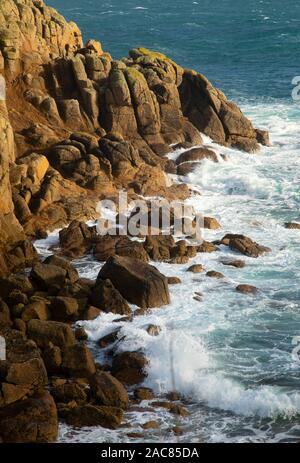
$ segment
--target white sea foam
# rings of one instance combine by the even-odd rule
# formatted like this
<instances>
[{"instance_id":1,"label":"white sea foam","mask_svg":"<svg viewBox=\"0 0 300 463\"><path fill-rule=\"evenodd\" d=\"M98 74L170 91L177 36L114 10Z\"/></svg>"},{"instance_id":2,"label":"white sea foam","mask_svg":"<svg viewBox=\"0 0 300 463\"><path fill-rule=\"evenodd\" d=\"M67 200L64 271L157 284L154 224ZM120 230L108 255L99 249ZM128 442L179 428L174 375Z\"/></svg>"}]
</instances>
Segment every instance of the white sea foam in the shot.
<instances>
[{"instance_id":1,"label":"white sea foam","mask_svg":"<svg viewBox=\"0 0 300 463\"><path fill-rule=\"evenodd\" d=\"M273 252L258 259L243 257L247 266L242 270L224 266L221 261L225 258L238 258L236 254L223 245L218 253L199 254L186 265L155 264L166 276L180 276L183 284L170 287L171 305L153 311L151 315L134 318L132 323L115 324L113 320L120 317L105 313L95 321L83 323L88 332L90 340L95 341L120 326L120 337L125 336L125 341L116 345L116 349L129 350L143 349L150 361L146 385L160 392L176 389L197 404L196 409L192 407L191 425L193 429L187 429L189 440L197 439L194 429L207 428L204 438L211 441L280 440L299 434L292 417L300 413L299 373L300 365L291 355L293 337L300 334L300 327L298 283L300 275L299 231L284 229L284 221L299 220L300 146L298 141L299 117L294 106L280 105L276 114L272 102L243 107L256 125L270 130L273 147L262 149L260 154L250 155L215 145L208 137L204 137L205 144L228 157L227 161L222 160L217 164L207 161L195 172L188 175L185 180L199 189L203 195L196 195L189 200L200 211L217 218L222 224L222 230L204 232L207 240L218 239L228 232L244 233L260 243L271 247ZM202 263L207 270L215 270L223 272L226 279L217 281L202 274L195 275L185 271L192 263ZM84 277L95 278L101 266L89 257L78 263L79 270ZM234 292L238 283L253 284L260 289L259 297L249 298ZM48 240L38 242L38 249L45 254L49 253L48 245L57 246L57 234L51 234ZM158 337L150 337L145 329L149 323L157 324L163 329ZM93 430L91 434L83 433L80 440L96 439L98 430ZM291 420L285 425L272 426L278 416ZM258 420L268 419L267 430L261 429ZM203 293L203 303L194 299L196 291ZM114 441L124 439L119 432L110 435ZM185 150L178 150L168 156L173 160ZM175 386L172 381L171 368L173 358ZM229 434L231 429L235 430L234 437ZM98 354L101 361L104 351Z\"/></svg>"}]
</instances>

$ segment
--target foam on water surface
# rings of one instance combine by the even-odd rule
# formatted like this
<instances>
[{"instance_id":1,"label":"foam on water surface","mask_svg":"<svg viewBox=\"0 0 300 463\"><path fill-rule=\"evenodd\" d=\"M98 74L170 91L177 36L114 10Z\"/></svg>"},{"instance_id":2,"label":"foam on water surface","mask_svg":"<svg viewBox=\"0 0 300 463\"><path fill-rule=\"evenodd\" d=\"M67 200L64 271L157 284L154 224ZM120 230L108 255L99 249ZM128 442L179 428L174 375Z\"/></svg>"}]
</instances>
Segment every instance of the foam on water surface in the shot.
<instances>
[{"instance_id":1,"label":"foam on water surface","mask_svg":"<svg viewBox=\"0 0 300 463\"><path fill-rule=\"evenodd\" d=\"M106 314L93 321L82 322L89 335L91 344L118 327L122 328L118 336L126 339L116 345L116 350L132 350L143 349L150 361L145 385L151 387L158 393L164 393L174 389L171 371L172 360L174 366L175 386L188 400L191 417L181 423L185 432L184 438L192 442L205 440L213 442L280 441L299 440L300 434L298 419L300 412L300 364L292 355L294 337L300 335L299 295L298 288L300 273L299 231L284 229L285 221L299 220L300 148L298 137L299 118L291 105L281 105L275 115L272 103L262 103L243 107L256 125L270 130L273 147L263 149L259 154L251 155L215 145L205 136L205 144L216 150L221 157L218 164L206 160L197 171L184 178L202 194L196 194L189 200L198 211L218 219L223 227L219 231L205 231L205 239L212 240L220 238L229 232L246 234L261 244L271 247L273 251L257 259L240 256L222 245L217 253L199 254L186 265L153 264L167 276L179 276L183 284L170 286L171 305L152 311L150 315L135 317L132 323L114 323L117 316ZM96 428L76 432L67 427L62 427L60 440L99 441L127 441L126 432L140 431L139 421L159 417L162 435L156 432L146 436L151 440L173 440L168 431L173 416L159 409L156 415L128 413L125 418L134 428L111 432ZM82 277L95 278L102 265L87 256L76 263ZM202 263L206 270L218 270L226 276L223 280L217 280L206 277L205 273L196 275L185 271L194 263ZM58 244L57 233L52 233L48 239L37 243L39 251L47 256ZM250 284L260 288L257 296L249 297L236 293L235 288L240 283ZM223 258L242 258L246 263L246 268L238 269L222 265ZM161 334L156 337L149 336L145 329L150 323L161 326ZM93 349L100 362L105 360L105 350ZM203 302L194 299L198 291L203 294ZM169 155L175 159L183 150ZM228 161L222 160L221 154L226 154Z\"/></svg>"}]
</instances>

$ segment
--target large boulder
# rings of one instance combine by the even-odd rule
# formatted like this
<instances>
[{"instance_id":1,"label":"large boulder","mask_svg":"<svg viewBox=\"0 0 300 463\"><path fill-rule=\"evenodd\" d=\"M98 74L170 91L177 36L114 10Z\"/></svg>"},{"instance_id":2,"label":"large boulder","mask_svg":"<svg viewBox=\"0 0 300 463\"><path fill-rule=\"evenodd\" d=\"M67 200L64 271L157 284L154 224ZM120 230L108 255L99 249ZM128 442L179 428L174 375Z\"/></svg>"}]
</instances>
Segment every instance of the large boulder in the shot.
<instances>
[{"instance_id":1,"label":"large boulder","mask_svg":"<svg viewBox=\"0 0 300 463\"><path fill-rule=\"evenodd\" d=\"M123 352L114 356L112 366L112 373L118 380L127 385L134 385L143 382L147 375L146 368L148 364L148 361L143 353L139 352Z\"/></svg>"},{"instance_id":2,"label":"large boulder","mask_svg":"<svg viewBox=\"0 0 300 463\"><path fill-rule=\"evenodd\" d=\"M15 385L22 385L31 388L37 388L46 385L47 381L47 373L43 361L39 358L32 358L28 360L21 363L9 363L8 368L7 374L5 380L8 383Z\"/></svg>"},{"instance_id":3,"label":"large boulder","mask_svg":"<svg viewBox=\"0 0 300 463\"><path fill-rule=\"evenodd\" d=\"M57 384L51 389L51 393L57 403L68 403L72 401L76 401L79 404L86 402L87 398L87 394L83 386L74 381L67 382L63 382L63 384Z\"/></svg>"},{"instance_id":4,"label":"large boulder","mask_svg":"<svg viewBox=\"0 0 300 463\"><path fill-rule=\"evenodd\" d=\"M75 336L70 326L64 323L52 321L30 320L28 324L28 334L29 338L35 341L39 347L44 348L48 347L50 343L61 348L73 345L76 341Z\"/></svg>"},{"instance_id":5,"label":"large boulder","mask_svg":"<svg viewBox=\"0 0 300 463\"><path fill-rule=\"evenodd\" d=\"M60 244L63 250L64 254L72 258L80 257L90 250L93 244L93 241L95 237L95 228L89 227L83 222L73 221L68 227L64 229L59 232Z\"/></svg>"},{"instance_id":6,"label":"large boulder","mask_svg":"<svg viewBox=\"0 0 300 463\"><path fill-rule=\"evenodd\" d=\"M115 378L107 372L98 371L91 379L90 384L91 388L91 392L95 399L99 405L103 405L117 407L124 409L128 408L129 401L128 394L122 383Z\"/></svg>"},{"instance_id":7,"label":"large boulder","mask_svg":"<svg viewBox=\"0 0 300 463\"><path fill-rule=\"evenodd\" d=\"M92 292L91 296L90 301L93 306L98 308L104 311L122 315L127 315L131 313L131 309L129 305L125 299L115 287L109 279L104 280L98 279L96 284Z\"/></svg>"},{"instance_id":8,"label":"large boulder","mask_svg":"<svg viewBox=\"0 0 300 463\"><path fill-rule=\"evenodd\" d=\"M158 271L155 267L135 259L115 256L110 257L99 273L97 281L109 279L126 300L143 308L159 307L170 303L170 299L167 278Z\"/></svg>"},{"instance_id":9,"label":"large boulder","mask_svg":"<svg viewBox=\"0 0 300 463\"><path fill-rule=\"evenodd\" d=\"M79 309L78 302L75 298L63 297L59 296L52 299L50 308L53 320L60 321L65 321L74 320L77 318Z\"/></svg>"},{"instance_id":10,"label":"large boulder","mask_svg":"<svg viewBox=\"0 0 300 463\"><path fill-rule=\"evenodd\" d=\"M213 87L211 83L202 75L187 69L184 73L182 83L179 88L180 95L183 112L198 130L212 138L216 142L226 146L230 146L250 152L254 152L259 150L259 143L268 144L268 137L255 129L249 119L247 119L236 104L227 100L226 96L219 90Z\"/></svg>"},{"instance_id":11,"label":"large boulder","mask_svg":"<svg viewBox=\"0 0 300 463\"><path fill-rule=\"evenodd\" d=\"M71 377L88 378L95 374L96 370L94 359L92 354L90 350L84 344L79 343L66 347L63 352L63 358L62 367L65 373Z\"/></svg>"},{"instance_id":12,"label":"large boulder","mask_svg":"<svg viewBox=\"0 0 300 463\"><path fill-rule=\"evenodd\" d=\"M20 332L9 329L2 332L5 338L6 344L6 360L0 361L0 408L30 396L38 390L42 389L46 385L48 380L45 366L35 343L26 339Z\"/></svg>"},{"instance_id":13,"label":"large boulder","mask_svg":"<svg viewBox=\"0 0 300 463\"><path fill-rule=\"evenodd\" d=\"M50 289L53 286L62 286L64 283L67 275L67 271L63 268L59 266L39 263L33 267L30 275L32 279L41 289L46 290Z\"/></svg>"},{"instance_id":14,"label":"large boulder","mask_svg":"<svg viewBox=\"0 0 300 463\"><path fill-rule=\"evenodd\" d=\"M43 263L49 265L53 265L57 267L61 267L62 269L66 270L67 274L66 276L67 280L73 284L77 282L79 280L79 276L78 272L74 266L67 260L61 257L54 255L53 255L46 258Z\"/></svg>"},{"instance_id":15,"label":"large boulder","mask_svg":"<svg viewBox=\"0 0 300 463\"><path fill-rule=\"evenodd\" d=\"M55 441L58 435L58 424L57 411L54 400L47 391L37 394L32 397L12 404L0 409L0 438L3 442L10 443L49 443Z\"/></svg>"},{"instance_id":16,"label":"large boulder","mask_svg":"<svg viewBox=\"0 0 300 463\"><path fill-rule=\"evenodd\" d=\"M82 427L99 426L110 429L115 429L121 425L123 417L123 411L121 408L105 406L98 406L90 404L87 404L76 407L66 407L59 410L61 416L67 424L78 428Z\"/></svg>"}]
</instances>

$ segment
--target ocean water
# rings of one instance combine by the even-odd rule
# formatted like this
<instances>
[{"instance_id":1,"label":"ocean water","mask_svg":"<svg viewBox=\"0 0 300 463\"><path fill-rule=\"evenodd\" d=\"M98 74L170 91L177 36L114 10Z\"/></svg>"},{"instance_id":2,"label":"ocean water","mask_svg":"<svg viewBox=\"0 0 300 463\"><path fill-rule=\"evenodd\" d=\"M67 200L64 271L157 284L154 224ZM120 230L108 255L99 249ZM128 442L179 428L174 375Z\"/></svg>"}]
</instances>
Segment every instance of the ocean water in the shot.
<instances>
[{"instance_id":1,"label":"ocean water","mask_svg":"<svg viewBox=\"0 0 300 463\"><path fill-rule=\"evenodd\" d=\"M171 366L173 361L176 387L184 396L191 414L188 420L179 420L184 432L182 440L192 442L275 442L300 441L300 362L294 350L300 335L300 232L284 229L284 222L300 220L300 134L300 105L291 98L292 78L300 73L298 59L300 48L300 3L292 0L283 3L278 0L216 0L213 4L209 1L171 0L113 0L109 1L49 0L49 4L59 9L68 19L77 21L86 37L97 38L115 58L127 55L128 49L137 46L146 46L164 52L184 66L199 70L237 102L256 125L270 131L272 147L264 147L259 154L251 155L218 146L205 137L205 142L220 154L226 154L228 159L217 164L206 161L197 171L183 179L202 192L190 200L197 209L218 219L223 227L220 231L207 231L205 238L211 240L220 238L227 232L244 233L260 243L272 248L272 252L258 259L245 258L246 266L243 270L226 267L220 262L226 257L238 257L223 246L220 252L209 255L200 254L187 265L202 263L207 270L219 270L225 275L224 281L186 273L187 266L156 264L166 275L180 276L184 284L170 287L172 303L148 316L138 317L130 324L119 324L126 341L117 348L125 350L144 349L150 360L146 385L162 393L173 389ZM161 409L155 415L145 410L144 414L128 413L125 421L132 426L118 431L105 431L101 427L77 431L62 425L60 441L127 441L127 432L141 431L140 422L158 419L162 428L147 433L147 441L174 441L169 429L178 422ZM93 342L117 327L109 313L92 322L84 322L95 354L101 362L106 352L96 350ZM83 276L96 277L101 266L88 256L76 263ZM233 290L240 282L255 285L261 290L254 298L241 295ZM40 251L46 255L57 243L57 233L53 233L46 241L37 242ZM162 331L158 337L152 339L144 330L148 323L160 324ZM195 292L203 293L203 302L194 301Z\"/></svg>"}]
</instances>

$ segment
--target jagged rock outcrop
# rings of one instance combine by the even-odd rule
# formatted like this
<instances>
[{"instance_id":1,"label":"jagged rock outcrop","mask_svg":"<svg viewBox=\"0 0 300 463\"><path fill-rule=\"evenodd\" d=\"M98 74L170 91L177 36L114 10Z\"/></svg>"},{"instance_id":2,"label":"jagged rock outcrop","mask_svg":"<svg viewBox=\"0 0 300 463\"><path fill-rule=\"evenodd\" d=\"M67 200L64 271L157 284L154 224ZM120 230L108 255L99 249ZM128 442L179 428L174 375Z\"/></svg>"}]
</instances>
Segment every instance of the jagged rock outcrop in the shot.
<instances>
[{"instance_id":1,"label":"jagged rock outcrop","mask_svg":"<svg viewBox=\"0 0 300 463\"><path fill-rule=\"evenodd\" d=\"M56 56L66 56L82 46L81 32L75 23L67 23L65 19L52 8L46 6L42 0L2 0L0 7L0 47L5 67L10 71L14 73L26 68L30 64L52 59Z\"/></svg>"},{"instance_id":2,"label":"jagged rock outcrop","mask_svg":"<svg viewBox=\"0 0 300 463\"><path fill-rule=\"evenodd\" d=\"M228 101L223 93L215 88L202 76L192 71L187 71L164 55L144 48L131 49L128 57L116 62L95 40L89 40L84 46L80 31L74 23L69 23L52 8L47 7L42 0L2 0L0 7L0 71L6 79L7 100L0 103L0 192L2 200L0 206L0 274L4 274L21 265L9 265L5 253L28 237L45 236L46 231L63 226L73 221L97 217L96 206L99 199L116 194L119 189L126 189L130 195L164 196L170 199L186 199L190 193L186 184L172 185L165 172L183 175L193 170L204 157L216 161L216 155L205 148L181 156L178 167L164 155L172 150L172 145L192 147L202 145L201 131L218 143L251 151L258 149L258 143L268 144L267 133L256 130L235 104Z\"/></svg>"},{"instance_id":3,"label":"jagged rock outcrop","mask_svg":"<svg viewBox=\"0 0 300 463\"><path fill-rule=\"evenodd\" d=\"M194 71L186 70L184 73L182 83L179 89L183 112L198 130L204 133L220 144L251 152L259 151L259 143L265 144L269 143L267 132L262 131L254 128L250 120L245 117L237 105L233 102L228 101L224 93L212 86L208 79Z\"/></svg>"}]
</instances>

